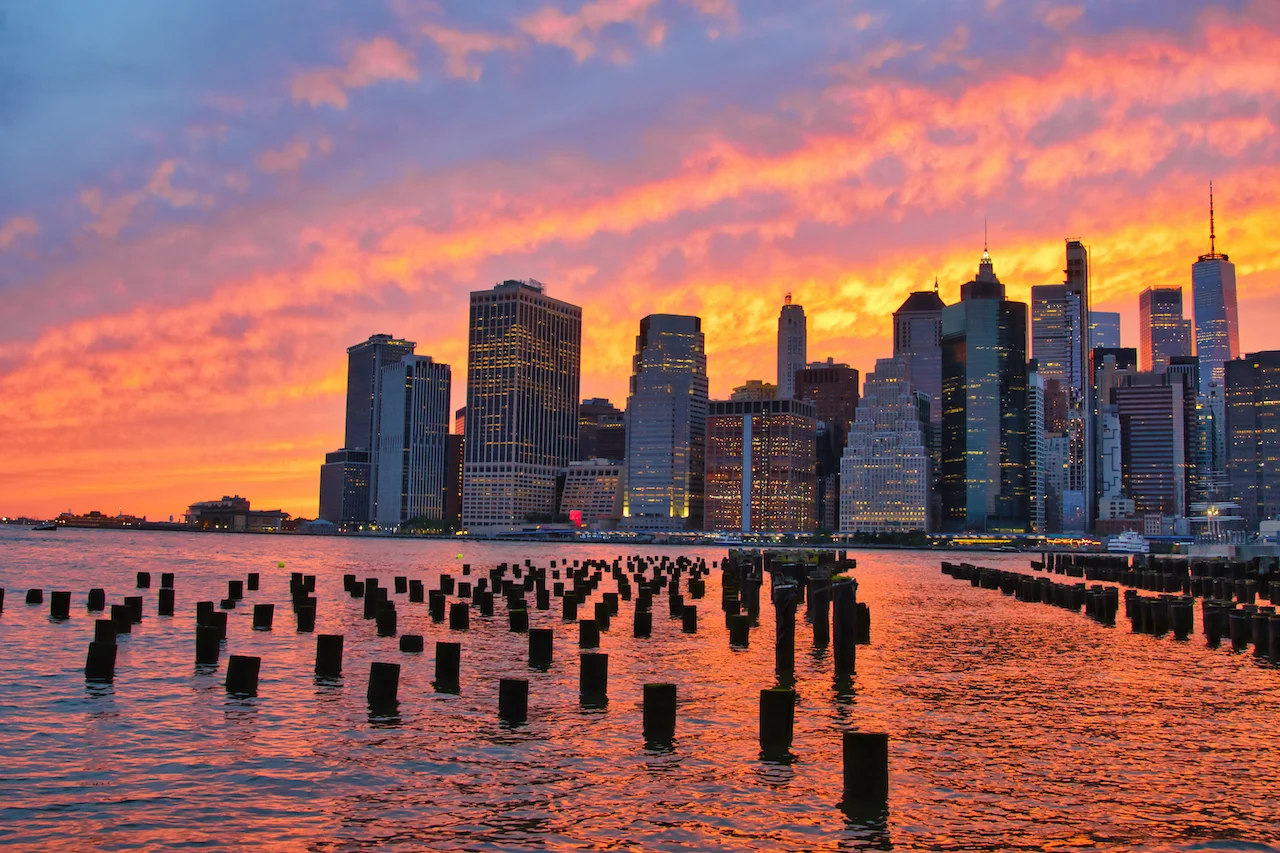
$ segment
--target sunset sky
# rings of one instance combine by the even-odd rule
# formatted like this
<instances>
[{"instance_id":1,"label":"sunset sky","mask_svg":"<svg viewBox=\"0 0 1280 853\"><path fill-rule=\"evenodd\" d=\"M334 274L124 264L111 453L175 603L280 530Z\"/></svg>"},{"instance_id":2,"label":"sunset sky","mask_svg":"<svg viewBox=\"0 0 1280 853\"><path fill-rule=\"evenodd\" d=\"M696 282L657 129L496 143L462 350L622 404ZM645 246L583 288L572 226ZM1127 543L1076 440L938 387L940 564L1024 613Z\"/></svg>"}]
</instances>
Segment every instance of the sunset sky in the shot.
<instances>
[{"instance_id":1,"label":"sunset sky","mask_svg":"<svg viewBox=\"0 0 1280 853\"><path fill-rule=\"evenodd\" d=\"M504 278L538 278L554 296L584 306L583 394L623 401L639 318L655 311L703 316L713 398L749 378L774 379L776 314L788 290L808 312L810 359L832 356L865 371L891 350L889 315L909 291L939 284L949 303L977 268L986 216L996 270L1015 298L1062 277L1064 237L1080 237L1093 248L1095 308L1123 311L1125 344L1136 345L1137 293L1147 285L1183 285L1189 314L1190 263L1208 248L1207 183L1216 183L1218 246L1238 264L1242 345L1247 352L1279 345L1280 294L1280 4L1272 0L813 0L371 0L364 2L226 0L0 0L0 514L101 510L168 517L195 501L238 492L257 506L314 517L323 453L341 446L347 345L384 331L419 342L418 351L453 365L455 405L464 401L467 294Z\"/></svg>"}]
</instances>

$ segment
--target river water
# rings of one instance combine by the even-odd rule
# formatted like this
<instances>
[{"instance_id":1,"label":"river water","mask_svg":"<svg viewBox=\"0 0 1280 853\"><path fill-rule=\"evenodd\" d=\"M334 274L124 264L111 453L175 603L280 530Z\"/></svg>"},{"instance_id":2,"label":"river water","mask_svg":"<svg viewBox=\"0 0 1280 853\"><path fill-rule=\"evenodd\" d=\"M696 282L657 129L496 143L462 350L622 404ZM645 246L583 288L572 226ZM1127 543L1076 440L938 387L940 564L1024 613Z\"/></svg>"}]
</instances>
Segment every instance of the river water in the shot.
<instances>
[{"instance_id":1,"label":"river water","mask_svg":"<svg viewBox=\"0 0 1280 853\"><path fill-rule=\"evenodd\" d=\"M633 639L628 601L601 642L610 657L608 707L583 709L578 702L577 625L559 622L560 610L531 611L531 626L555 628L555 664L545 673L529 670L525 635L509 634L501 601L491 621L475 612L465 635L432 623L425 606L396 595L401 632L425 635L425 654L401 654L396 639L380 638L342 587L342 575L418 577L435 589L437 576L469 562L479 574L501 561L615 558L621 547L70 530L50 534L0 527L0 585L7 590L0 631L0 845L32 850L697 850L1280 850L1280 670L1249 655L1130 633L1051 607L1025 603L945 577L931 552L857 552L859 596L872 610L872 645L859 647L853 690L837 689L828 650L815 650L806 624L797 625L795 738L790 762L763 762L757 739L759 689L774 685L772 608L765 604L748 650L730 650L714 570L699 606L699 633L685 635L659 599L651 640ZM146 591L145 620L120 640L114 684L86 685L82 671L95 616L84 609L86 590L104 586L110 604L132 594L138 570L176 573L177 615L155 617L155 588ZM842 729L889 732L892 780L887 818L850 815L840 809ZM194 667L194 602L225 596L226 580L260 572L263 586L230 615L227 644L216 672ZM345 634L344 679L326 682L313 676L315 636L296 633L287 593L292 570L317 575L317 633ZM680 698L676 740L670 750L646 750L641 731L641 684L674 681ZM395 715L371 714L364 695L369 664L376 660L401 663L400 701ZM510 676L530 680L529 720L514 728L496 719L497 679ZM263 657L258 697L229 697L222 684L230 652ZM460 694L434 692L434 642L463 643ZM74 590L70 620L48 619L51 589ZM277 604L274 631L251 631L252 602ZM721 559L725 549L642 548L641 553ZM980 555L979 564L1027 569L1023 555ZM40 607L22 601L30 586L47 591Z\"/></svg>"}]
</instances>

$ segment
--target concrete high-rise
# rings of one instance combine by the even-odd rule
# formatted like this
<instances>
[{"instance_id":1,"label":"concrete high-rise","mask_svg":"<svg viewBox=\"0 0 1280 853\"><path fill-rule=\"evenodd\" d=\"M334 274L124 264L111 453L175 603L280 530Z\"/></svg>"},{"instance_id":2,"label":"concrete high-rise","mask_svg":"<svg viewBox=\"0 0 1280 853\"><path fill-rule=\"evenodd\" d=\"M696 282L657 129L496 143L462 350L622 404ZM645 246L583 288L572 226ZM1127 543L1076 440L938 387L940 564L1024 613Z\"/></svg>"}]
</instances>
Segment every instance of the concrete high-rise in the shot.
<instances>
[{"instance_id":1,"label":"concrete high-rise","mask_svg":"<svg viewBox=\"0 0 1280 853\"><path fill-rule=\"evenodd\" d=\"M1004 285L997 279L989 253L984 250L976 279L962 286L960 302L946 307L943 312L942 371L942 493L943 529L951 531L1025 532L1028 524L1029 502L1028 482L1027 305L1007 300Z\"/></svg>"},{"instance_id":2,"label":"concrete high-rise","mask_svg":"<svg viewBox=\"0 0 1280 853\"><path fill-rule=\"evenodd\" d=\"M847 441L848 431L856 416L860 393L858 371L845 364L839 364L829 357L826 362L813 362L796 374L795 398L809 401L814 405L816 417L817 463L815 501L815 519L818 530L835 531L839 524L841 460Z\"/></svg>"},{"instance_id":3,"label":"concrete high-rise","mask_svg":"<svg viewBox=\"0 0 1280 853\"><path fill-rule=\"evenodd\" d=\"M370 496L371 454L368 450L354 450L345 448L326 454L325 462L321 467L320 484L319 517L340 527L357 526L370 521L369 512L372 501Z\"/></svg>"},{"instance_id":4,"label":"concrete high-rise","mask_svg":"<svg viewBox=\"0 0 1280 853\"><path fill-rule=\"evenodd\" d=\"M411 520L446 521L446 488L449 477L447 440L450 424L451 367L427 356L411 355L382 369L378 494L376 520L380 528L393 529Z\"/></svg>"},{"instance_id":5,"label":"concrete high-rise","mask_svg":"<svg viewBox=\"0 0 1280 853\"><path fill-rule=\"evenodd\" d=\"M778 319L777 357L777 394L779 399L788 399L794 396L796 371L804 369L807 363L807 324L803 307L792 303L791 293L787 293Z\"/></svg>"},{"instance_id":6,"label":"concrete high-rise","mask_svg":"<svg viewBox=\"0 0 1280 853\"><path fill-rule=\"evenodd\" d=\"M1153 514L1174 518L1184 518L1187 514L1187 451L1183 388L1180 378L1168 374L1139 373L1122 378L1110 394L1121 424L1124 491L1140 515Z\"/></svg>"},{"instance_id":7,"label":"concrete high-rise","mask_svg":"<svg viewBox=\"0 0 1280 853\"><path fill-rule=\"evenodd\" d=\"M530 518L555 517L556 487L558 475L577 457L582 308L548 296L540 282L507 280L488 290L471 293L470 308L463 484L463 525L467 530L518 526Z\"/></svg>"},{"instance_id":8,"label":"concrete high-rise","mask_svg":"<svg viewBox=\"0 0 1280 853\"><path fill-rule=\"evenodd\" d=\"M716 401L710 403L707 425L706 499L706 530L756 532L811 532L814 528L815 410L812 404L801 399Z\"/></svg>"},{"instance_id":9,"label":"concrete high-rise","mask_svg":"<svg viewBox=\"0 0 1280 853\"><path fill-rule=\"evenodd\" d=\"M1225 365L1226 417L1226 469L1232 498L1238 503L1246 525L1255 530L1261 521L1280 518L1280 350L1253 353Z\"/></svg>"},{"instance_id":10,"label":"concrete high-rise","mask_svg":"<svg viewBox=\"0 0 1280 853\"><path fill-rule=\"evenodd\" d=\"M1139 294L1139 367L1142 372L1163 372L1172 358L1191 355L1191 323L1183 317L1182 287L1155 287L1146 289Z\"/></svg>"},{"instance_id":11,"label":"concrete high-rise","mask_svg":"<svg viewBox=\"0 0 1280 853\"><path fill-rule=\"evenodd\" d=\"M1217 252L1212 190L1210 186L1210 253L1201 256L1192 266L1192 277L1196 354L1200 361L1201 393L1208 395L1209 385L1223 386L1225 379L1225 363L1239 356L1239 327L1237 303L1235 266L1226 254Z\"/></svg>"},{"instance_id":12,"label":"concrete high-rise","mask_svg":"<svg viewBox=\"0 0 1280 853\"><path fill-rule=\"evenodd\" d=\"M699 317L657 314L641 319L626 410L626 454L622 527L629 529L670 530L699 530L703 524L708 387L704 338Z\"/></svg>"},{"instance_id":13,"label":"concrete high-rise","mask_svg":"<svg viewBox=\"0 0 1280 853\"><path fill-rule=\"evenodd\" d=\"M927 408L927 396L911 388L907 358L877 359L875 371L867 376L842 461L840 513L840 531L846 533L873 532L924 531L929 527L931 476L931 459L926 440L929 421L927 412L920 409L923 401Z\"/></svg>"}]
</instances>

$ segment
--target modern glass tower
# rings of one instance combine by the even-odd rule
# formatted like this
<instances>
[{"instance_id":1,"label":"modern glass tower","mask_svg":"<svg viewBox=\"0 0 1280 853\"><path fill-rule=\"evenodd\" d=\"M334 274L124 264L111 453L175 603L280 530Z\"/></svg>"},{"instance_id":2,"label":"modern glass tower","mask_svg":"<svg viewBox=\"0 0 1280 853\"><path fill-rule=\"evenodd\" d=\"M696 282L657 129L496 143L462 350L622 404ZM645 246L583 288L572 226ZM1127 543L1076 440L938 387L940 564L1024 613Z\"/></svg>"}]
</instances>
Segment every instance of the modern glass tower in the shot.
<instances>
[{"instance_id":1,"label":"modern glass tower","mask_svg":"<svg viewBox=\"0 0 1280 853\"><path fill-rule=\"evenodd\" d=\"M1189 355L1191 351L1191 323L1183 318L1182 287L1156 287L1144 289L1139 296L1139 331L1140 335L1139 366L1142 372L1164 372L1172 358Z\"/></svg>"},{"instance_id":2,"label":"modern glass tower","mask_svg":"<svg viewBox=\"0 0 1280 853\"><path fill-rule=\"evenodd\" d=\"M378 460L381 411L382 370L414 352L415 343L385 334L375 334L365 341L348 348L348 380L343 449L327 455L321 473L321 517L341 526L357 526L374 520L377 515Z\"/></svg>"},{"instance_id":3,"label":"modern glass tower","mask_svg":"<svg viewBox=\"0 0 1280 853\"><path fill-rule=\"evenodd\" d=\"M1239 327L1237 303L1235 267L1226 254L1217 252L1214 219L1212 185L1210 189L1210 252L1200 257L1192 266L1192 277L1196 354L1200 361L1201 392L1207 395L1209 385L1223 386L1225 379L1224 364L1239 355Z\"/></svg>"},{"instance_id":4,"label":"modern glass tower","mask_svg":"<svg viewBox=\"0 0 1280 853\"><path fill-rule=\"evenodd\" d=\"M704 338L699 317L657 314L641 319L626 410L626 459L622 527L629 529L672 530L700 530L703 524L708 387Z\"/></svg>"},{"instance_id":5,"label":"modern glass tower","mask_svg":"<svg viewBox=\"0 0 1280 853\"><path fill-rule=\"evenodd\" d=\"M893 356L905 360L908 380L913 389L928 396L931 406L930 418L935 430L941 429L941 360L942 315L945 305L939 295L935 284L935 290L916 291L910 294L893 316Z\"/></svg>"},{"instance_id":6,"label":"modern glass tower","mask_svg":"<svg viewBox=\"0 0 1280 853\"><path fill-rule=\"evenodd\" d=\"M792 303L791 293L787 293L778 320L777 389L778 399L789 399L794 397L796 371L804 369L807 364L807 322L803 307Z\"/></svg>"},{"instance_id":7,"label":"modern glass tower","mask_svg":"<svg viewBox=\"0 0 1280 853\"><path fill-rule=\"evenodd\" d=\"M1027 360L1027 305L1006 300L1005 287L996 277L989 252L984 251L976 278L961 288L961 302L944 308L942 346L943 387L942 452L942 492L943 528L948 531L1026 532L1029 513Z\"/></svg>"},{"instance_id":8,"label":"modern glass tower","mask_svg":"<svg viewBox=\"0 0 1280 853\"><path fill-rule=\"evenodd\" d=\"M451 367L426 356L412 355L382 369L382 404L379 461L380 468L377 524L382 528L394 528L402 523L416 519L445 521L445 501L448 466L447 437L449 433L451 378Z\"/></svg>"},{"instance_id":9,"label":"modern glass tower","mask_svg":"<svg viewBox=\"0 0 1280 853\"><path fill-rule=\"evenodd\" d=\"M555 517L557 476L577 456L582 308L547 296L540 282L506 280L489 290L471 293L464 453L462 521L465 528L514 527L532 520Z\"/></svg>"}]
</instances>

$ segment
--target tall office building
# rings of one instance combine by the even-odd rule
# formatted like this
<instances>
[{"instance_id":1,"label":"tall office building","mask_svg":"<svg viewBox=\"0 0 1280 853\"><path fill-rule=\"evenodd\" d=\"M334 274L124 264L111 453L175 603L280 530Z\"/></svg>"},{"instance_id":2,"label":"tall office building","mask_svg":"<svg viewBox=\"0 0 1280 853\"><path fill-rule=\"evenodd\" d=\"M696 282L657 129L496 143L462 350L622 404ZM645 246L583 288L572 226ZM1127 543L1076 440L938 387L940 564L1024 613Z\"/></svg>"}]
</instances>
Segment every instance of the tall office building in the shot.
<instances>
[{"instance_id":1,"label":"tall office building","mask_svg":"<svg viewBox=\"0 0 1280 853\"><path fill-rule=\"evenodd\" d=\"M624 413L607 399L593 398L582 401L579 410L579 460L595 459L622 460L625 455L625 434Z\"/></svg>"},{"instance_id":2,"label":"tall office building","mask_svg":"<svg viewBox=\"0 0 1280 853\"><path fill-rule=\"evenodd\" d=\"M1210 253L1201 256L1192 266L1192 277L1196 354L1200 361L1201 393L1208 395L1209 385L1223 386L1225 379L1225 363L1239 356L1239 327L1237 303L1235 267L1226 253L1217 253L1212 189L1210 185Z\"/></svg>"},{"instance_id":3,"label":"tall office building","mask_svg":"<svg viewBox=\"0 0 1280 853\"><path fill-rule=\"evenodd\" d=\"M811 532L814 528L815 409L810 402L792 399L774 400L711 401L707 422L706 493L706 530L750 532Z\"/></svg>"},{"instance_id":4,"label":"tall office building","mask_svg":"<svg viewBox=\"0 0 1280 853\"><path fill-rule=\"evenodd\" d=\"M941 429L941 361L942 313L945 306L938 293L936 283L934 291L913 291L893 315L893 357L904 359L908 369L908 379L913 389L928 395L931 405L931 421L936 429Z\"/></svg>"},{"instance_id":5,"label":"tall office building","mask_svg":"<svg viewBox=\"0 0 1280 853\"><path fill-rule=\"evenodd\" d=\"M960 302L946 307L943 312L942 525L947 531L974 530L1024 533L1028 523L1028 422L1026 353L1027 305L1005 299L1005 287L996 277L990 255L984 250L976 279L962 286Z\"/></svg>"},{"instance_id":6,"label":"tall office building","mask_svg":"<svg viewBox=\"0 0 1280 853\"><path fill-rule=\"evenodd\" d=\"M1144 289L1139 296L1139 331L1140 335L1139 366L1142 372L1162 372L1167 366L1171 358L1191 355L1191 323L1183 317L1182 287L1157 287Z\"/></svg>"},{"instance_id":7,"label":"tall office building","mask_svg":"<svg viewBox=\"0 0 1280 853\"><path fill-rule=\"evenodd\" d=\"M1121 349L1121 320L1119 312L1090 311L1090 340L1093 348Z\"/></svg>"},{"instance_id":8,"label":"tall office building","mask_svg":"<svg viewBox=\"0 0 1280 853\"><path fill-rule=\"evenodd\" d=\"M447 467L445 485L443 521L450 527L457 529L461 528L462 510L462 490L464 459L464 435L460 433L452 433L446 437L446 463Z\"/></svg>"},{"instance_id":9,"label":"tall office building","mask_svg":"<svg viewBox=\"0 0 1280 853\"><path fill-rule=\"evenodd\" d=\"M471 293L463 483L463 526L468 529L518 526L529 518L553 517L556 511L556 485L559 474L577 455L582 313L580 307L549 297L540 282L507 280L490 290Z\"/></svg>"},{"instance_id":10,"label":"tall office building","mask_svg":"<svg viewBox=\"0 0 1280 853\"><path fill-rule=\"evenodd\" d=\"M931 476L931 459L926 440L929 420L926 394L912 390L909 380L910 371L906 357L877 359L875 371L867 376L842 462L840 514L840 530L845 533L925 530L929 528Z\"/></svg>"},{"instance_id":11,"label":"tall office building","mask_svg":"<svg viewBox=\"0 0 1280 853\"><path fill-rule=\"evenodd\" d=\"M1046 426L1046 408L1045 381L1039 370L1037 361L1033 357L1028 366L1029 433L1028 442L1028 465L1029 521L1030 533L1049 533L1047 523L1048 489L1050 456Z\"/></svg>"},{"instance_id":12,"label":"tall office building","mask_svg":"<svg viewBox=\"0 0 1280 853\"><path fill-rule=\"evenodd\" d=\"M1134 500L1136 512L1141 515L1153 514L1182 519L1187 515L1187 452L1183 388L1180 378L1167 374L1139 373L1122 377L1119 383L1109 394L1120 420L1121 430L1124 490L1128 498Z\"/></svg>"},{"instance_id":13,"label":"tall office building","mask_svg":"<svg viewBox=\"0 0 1280 853\"><path fill-rule=\"evenodd\" d=\"M629 529L674 530L701 530L703 522L708 386L704 338L699 317L657 314L641 319L626 410L626 457L622 527Z\"/></svg>"},{"instance_id":14,"label":"tall office building","mask_svg":"<svg viewBox=\"0 0 1280 853\"><path fill-rule=\"evenodd\" d=\"M777 357L777 391L779 399L788 399L794 396L795 372L804 368L807 363L807 325L803 307L792 303L791 293L787 293L778 319Z\"/></svg>"},{"instance_id":15,"label":"tall office building","mask_svg":"<svg viewBox=\"0 0 1280 853\"><path fill-rule=\"evenodd\" d=\"M348 378L343 449L327 455L321 470L320 517L339 525L357 527L375 520L377 505L378 461L381 405L381 370L414 352L415 343L384 334L375 334L365 341L348 348Z\"/></svg>"},{"instance_id":16,"label":"tall office building","mask_svg":"<svg viewBox=\"0 0 1280 853\"><path fill-rule=\"evenodd\" d=\"M1065 388L1077 392L1082 388L1087 369L1085 349L1087 318L1081 295L1064 284L1052 284L1031 287L1032 337L1032 356L1039 366L1039 374L1045 381L1056 380Z\"/></svg>"},{"instance_id":17,"label":"tall office building","mask_svg":"<svg viewBox=\"0 0 1280 853\"><path fill-rule=\"evenodd\" d=\"M841 460L847 440L848 431L856 416L860 393L858 371L829 357L826 362L813 362L796 374L795 398L813 403L816 415L817 466L815 500L815 520L819 530L836 531L839 523Z\"/></svg>"},{"instance_id":18,"label":"tall office building","mask_svg":"<svg viewBox=\"0 0 1280 853\"><path fill-rule=\"evenodd\" d=\"M447 438L450 424L451 367L447 364L436 362L429 356L411 355L383 368L381 379L381 401L377 524L384 529L395 528L406 521L416 520L445 521L446 485L449 478Z\"/></svg>"},{"instance_id":19,"label":"tall office building","mask_svg":"<svg viewBox=\"0 0 1280 853\"><path fill-rule=\"evenodd\" d=\"M1280 518L1280 351L1273 350L1250 354L1241 359L1230 361L1225 365L1226 417L1226 468L1232 497L1238 503L1246 525L1255 531L1261 521Z\"/></svg>"},{"instance_id":20,"label":"tall office building","mask_svg":"<svg viewBox=\"0 0 1280 853\"><path fill-rule=\"evenodd\" d=\"M370 486L371 502L368 519L377 519L379 471L379 443L381 410L382 370L414 352L416 343L377 333L364 342L348 348L348 378L345 443L344 447L352 449L367 449L370 453Z\"/></svg>"}]
</instances>

